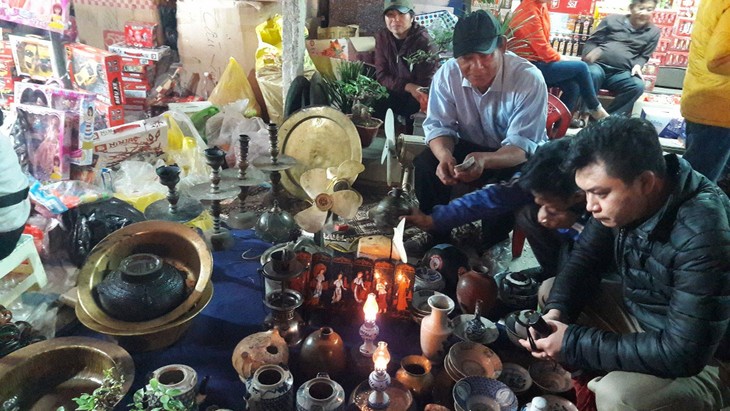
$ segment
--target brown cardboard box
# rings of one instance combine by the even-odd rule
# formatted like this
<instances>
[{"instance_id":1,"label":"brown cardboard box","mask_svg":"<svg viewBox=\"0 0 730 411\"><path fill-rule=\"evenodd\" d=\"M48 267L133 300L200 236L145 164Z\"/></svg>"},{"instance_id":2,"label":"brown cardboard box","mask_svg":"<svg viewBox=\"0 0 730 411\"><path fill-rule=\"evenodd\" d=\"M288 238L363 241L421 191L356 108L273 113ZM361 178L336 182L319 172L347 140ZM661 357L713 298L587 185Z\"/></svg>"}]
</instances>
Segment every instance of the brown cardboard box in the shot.
<instances>
[{"instance_id":1,"label":"brown cardboard box","mask_svg":"<svg viewBox=\"0 0 730 411\"><path fill-rule=\"evenodd\" d=\"M79 33L79 38L81 42L95 47L105 49L110 45L124 40L124 26L127 21L136 21L160 24L158 5L164 0L106 0L102 2L97 0L74 0L75 15ZM158 43L162 44L162 30L158 30Z\"/></svg>"},{"instance_id":2,"label":"brown cardboard box","mask_svg":"<svg viewBox=\"0 0 730 411\"><path fill-rule=\"evenodd\" d=\"M228 63L230 57L234 57L248 76L253 71L255 64L255 55L258 45L255 27L276 14L281 14L281 4L277 2L260 2L225 0L206 0L204 8L198 0L177 0L178 48L181 61L187 72L211 72L215 80L219 80Z\"/></svg>"}]
</instances>

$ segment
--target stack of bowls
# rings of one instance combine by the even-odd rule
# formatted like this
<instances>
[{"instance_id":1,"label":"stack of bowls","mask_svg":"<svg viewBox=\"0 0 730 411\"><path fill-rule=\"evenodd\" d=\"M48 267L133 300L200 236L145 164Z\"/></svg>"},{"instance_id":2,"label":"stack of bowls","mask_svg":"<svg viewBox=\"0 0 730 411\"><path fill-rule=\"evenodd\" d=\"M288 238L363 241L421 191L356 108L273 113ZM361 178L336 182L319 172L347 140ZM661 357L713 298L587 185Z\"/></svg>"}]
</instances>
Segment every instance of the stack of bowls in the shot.
<instances>
[{"instance_id":1,"label":"stack of bowls","mask_svg":"<svg viewBox=\"0 0 730 411\"><path fill-rule=\"evenodd\" d=\"M495 379L498 378L502 371L502 363L499 357L489 348L481 344L465 341L454 344L450 349L448 354L444 360L444 367L447 374L452 380L457 381L470 376L486 377Z\"/></svg>"},{"instance_id":2,"label":"stack of bowls","mask_svg":"<svg viewBox=\"0 0 730 411\"><path fill-rule=\"evenodd\" d=\"M529 373L534 385L538 387L544 392L554 394L559 394L571 390L573 386L570 373L564 369L561 365L553 361L539 361L532 364L529 368Z\"/></svg>"},{"instance_id":3,"label":"stack of bowls","mask_svg":"<svg viewBox=\"0 0 730 411\"><path fill-rule=\"evenodd\" d=\"M147 351L161 348L171 345L181 337L190 325L192 320L209 303L213 293L213 286L210 280L213 264L212 255L203 238L191 228L179 223L164 221L145 221L127 226L111 234L94 247L80 271L78 281L78 302L75 309L77 317L88 329L117 338L120 345L131 351ZM118 268L121 261L128 256L139 253L150 253L162 258L165 263L171 265L186 275L187 295L182 303L167 313L151 320L135 322L123 321L112 317L105 312L100 305L95 290L107 274Z\"/></svg>"},{"instance_id":4,"label":"stack of bowls","mask_svg":"<svg viewBox=\"0 0 730 411\"><path fill-rule=\"evenodd\" d=\"M423 318L431 313L431 308L428 304L428 300L430 296L437 295L446 295L434 290L423 289L414 292L410 307L409 308L411 315L413 319L416 323L420 324Z\"/></svg>"},{"instance_id":5,"label":"stack of bowls","mask_svg":"<svg viewBox=\"0 0 730 411\"><path fill-rule=\"evenodd\" d=\"M518 399L508 386L501 382L490 378L480 377L467 377L457 382L453 389L454 407L456 411L486 410L491 411L517 411L518 407Z\"/></svg>"}]
</instances>

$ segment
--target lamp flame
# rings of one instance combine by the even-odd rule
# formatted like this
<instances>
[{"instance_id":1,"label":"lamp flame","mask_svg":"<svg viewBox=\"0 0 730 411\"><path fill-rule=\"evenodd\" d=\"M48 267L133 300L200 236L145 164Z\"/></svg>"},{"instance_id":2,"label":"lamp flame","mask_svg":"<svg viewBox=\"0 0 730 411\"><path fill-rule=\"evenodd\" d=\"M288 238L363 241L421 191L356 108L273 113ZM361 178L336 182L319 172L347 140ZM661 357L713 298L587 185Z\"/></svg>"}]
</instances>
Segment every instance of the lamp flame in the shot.
<instances>
[{"instance_id":1,"label":"lamp flame","mask_svg":"<svg viewBox=\"0 0 730 411\"><path fill-rule=\"evenodd\" d=\"M373 293L369 293L367 297L366 301L363 307L363 311L365 315L365 322L375 322L377 314L379 310L378 304L376 300L376 295Z\"/></svg>"},{"instance_id":2,"label":"lamp flame","mask_svg":"<svg viewBox=\"0 0 730 411\"><path fill-rule=\"evenodd\" d=\"M391 358L390 354L387 348L387 343L383 341L379 341L378 346L373 354L374 368L376 372L382 371L382 372L386 371L389 362Z\"/></svg>"}]
</instances>

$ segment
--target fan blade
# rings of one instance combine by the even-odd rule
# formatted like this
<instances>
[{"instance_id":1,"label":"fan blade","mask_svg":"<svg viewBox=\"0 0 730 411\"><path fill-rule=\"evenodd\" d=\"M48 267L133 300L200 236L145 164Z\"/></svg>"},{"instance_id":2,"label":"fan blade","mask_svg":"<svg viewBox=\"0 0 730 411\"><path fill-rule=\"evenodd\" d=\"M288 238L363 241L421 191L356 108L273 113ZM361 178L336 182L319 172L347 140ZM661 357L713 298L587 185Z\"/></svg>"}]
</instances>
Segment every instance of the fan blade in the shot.
<instances>
[{"instance_id":1,"label":"fan blade","mask_svg":"<svg viewBox=\"0 0 730 411\"><path fill-rule=\"evenodd\" d=\"M407 263L408 261L407 254L405 249L403 239L406 219L401 219L398 225L394 229L393 245L398 253L403 263Z\"/></svg>"},{"instance_id":2,"label":"fan blade","mask_svg":"<svg viewBox=\"0 0 730 411\"><path fill-rule=\"evenodd\" d=\"M343 190L332 193L333 201L332 211L336 214L344 218L349 219L354 218L358 209L362 204L363 200L361 195L357 192L353 190Z\"/></svg>"},{"instance_id":3,"label":"fan blade","mask_svg":"<svg viewBox=\"0 0 730 411\"><path fill-rule=\"evenodd\" d=\"M326 192L329 184L329 180L326 174L326 170L321 168L316 168L305 171L300 178L300 184L311 200L321 193Z\"/></svg>"},{"instance_id":4,"label":"fan blade","mask_svg":"<svg viewBox=\"0 0 730 411\"><path fill-rule=\"evenodd\" d=\"M343 179L347 180L351 185L359 173L363 172L365 169L364 165L360 162L355 160L346 160L338 166L335 177L338 179Z\"/></svg>"},{"instance_id":5,"label":"fan blade","mask_svg":"<svg viewBox=\"0 0 730 411\"><path fill-rule=\"evenodd\" d=\"M325 223L327 215L327 211L322 211L317 208L316 205L314 205L296 214L294 217L295 222L304 230L311 233L315 233L321 230Z\"/></svg>"},{"instance_id":6,"label":"fan blade","mask_svg":"<svg viewBox=\"0 0 730 411\"><path fill-rule=\"evenodd\" d=\"M384 125L385 132L386 136L383 151L381 157L381 164L385 164L386 158L390 155L388 151L394 150L395 146L391 146L391 142L394 142L395 138L395 122L393 112L391 109L388 109L385 116Z\"/></svg>"}]
</instances>

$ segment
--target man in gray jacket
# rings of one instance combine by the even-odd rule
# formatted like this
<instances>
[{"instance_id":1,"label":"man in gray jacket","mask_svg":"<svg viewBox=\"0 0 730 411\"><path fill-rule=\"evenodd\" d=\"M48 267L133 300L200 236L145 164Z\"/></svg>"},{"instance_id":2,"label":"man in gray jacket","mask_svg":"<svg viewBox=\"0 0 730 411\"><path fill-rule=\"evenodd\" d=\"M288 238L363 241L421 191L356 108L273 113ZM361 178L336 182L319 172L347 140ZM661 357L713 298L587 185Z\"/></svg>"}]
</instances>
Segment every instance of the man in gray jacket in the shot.
<instances>
[{"instance_id":1,"label":"man in gray jacket","mask_svg":"<svg viewBox=\"0 0 730 411\"><path fill-rule=\"evenodd\" d=\"M730 354L728 328L730 320L730 200L717 186L674 155L663 156L654 127L643 119L612 117L602 120L581 131L571 145L567 166L575 172L576 183L586 194L586 209L592 213L566 265L556 278L545 307L545 317L554 331L549 336L536 340L535 351L526 340L522 344L538 358L554 359L570 369L595 373L600 376L587 382L599 410L717 410L730 405L730 387L721 381L721 369ZM611 263L617 264L620 281L610 288L599 274Z\"/></svg>"}]
</instances>

